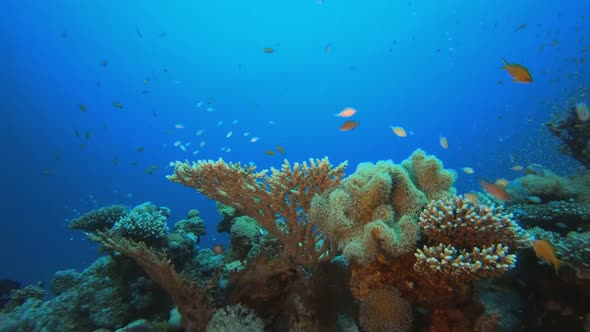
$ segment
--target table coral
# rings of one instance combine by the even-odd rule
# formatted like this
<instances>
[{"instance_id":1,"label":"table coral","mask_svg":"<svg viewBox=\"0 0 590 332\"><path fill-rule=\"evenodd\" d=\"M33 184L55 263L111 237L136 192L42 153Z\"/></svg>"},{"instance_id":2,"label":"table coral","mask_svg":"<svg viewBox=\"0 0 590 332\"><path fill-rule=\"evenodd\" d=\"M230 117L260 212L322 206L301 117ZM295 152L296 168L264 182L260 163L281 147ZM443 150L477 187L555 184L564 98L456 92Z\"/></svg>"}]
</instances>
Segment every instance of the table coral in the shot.
<instances>
[{"instance_id":1,"label":"table coral","mask_svg":"<svg viewBox=\"0 0 590 332\"><path fill-rule=\"evenodd\" d=\"M442 163L433 156L428 156L422 150L418 150L400 165L394 164L390 161L381 161L376 164L363 163L358 166L356 172L350 176L339 186L313 199L310 218L320 226L325 234L336 242L346 258L351 261L367 264L376 260L387 261L395 257L413 250L419 234L417 221L419 212L430 200L450 196L455 192L452 184L456 176L454 172L443 169Z\"/></svg>"},{"instance_id":2,"label":"table coral","mask_svg":"<svg viewBox=\"0 0 590 332\"><path fill-rule=\"evenodd\" d=\"M334 167L326 159L310 159L309 166L306 162L291 164L285 160L280 170L271 168L269 177L266 170L257 172L255 166L236 163L227 163L220 159L216 161L201 161L194 163L176 162L174 173L168 179L196 189L210 198L233 207L242 213L256 219L264 229L277 238L283 243L283 257L298 263L314 265L319 261L330 259L337 253L331 247L331 242L323 238L318 228L311 222L307 216L313 196L337 185L342 177L346 162Z\"/></svg>"}]
</instances>

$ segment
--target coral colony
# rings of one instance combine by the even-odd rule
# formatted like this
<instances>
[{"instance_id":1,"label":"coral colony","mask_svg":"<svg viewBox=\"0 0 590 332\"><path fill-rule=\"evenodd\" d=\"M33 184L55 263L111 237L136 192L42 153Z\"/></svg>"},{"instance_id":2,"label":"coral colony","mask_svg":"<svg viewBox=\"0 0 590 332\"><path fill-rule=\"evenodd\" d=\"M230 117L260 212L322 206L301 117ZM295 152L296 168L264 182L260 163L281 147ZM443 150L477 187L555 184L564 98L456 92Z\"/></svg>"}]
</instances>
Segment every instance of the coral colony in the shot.
<instances>
[{"instance_id":1,"label":"coral colony","mask_svg":"<svg viewBox=\"0 0 590 332\"><path fill-rule=\"evenodd\" d=\"M147 202L130 210L121 204L98 209L70 222L70 228L83 231L107 253L82 272L70 270L57 272L50 287L54 297L44 301L45 289L32 285L13 291L0 316L0 331L389 331L508 331L535 326L534 316L566 317L588 309L567 299L567 295L588 284L590 263L588 222L590 213L583 205L590 201L588 173L570 179L537 167L525 170L525 175L508 185L509 203L481 193L476 201L457 195L453 185L457 175L434 157L418 150L398 165L390 161L359 164L355 172L345 177L346 163L331 165L327 158L292 164L285 160L281 168L258 171L255 166L222 161L176 162L170 181L191 187L215 201L222 218L217 231L230 233L229 248L195 249L205 232L204 221L194 209L170 230L167 225L170 209ZM555 251L541 253L563 263L557 272L533 253L533 241L555 244ZM552 299L554 306L524 306L527 299L543 303ZM543 295L532 290L546 284Z\"/></svg>"}]
</instances>

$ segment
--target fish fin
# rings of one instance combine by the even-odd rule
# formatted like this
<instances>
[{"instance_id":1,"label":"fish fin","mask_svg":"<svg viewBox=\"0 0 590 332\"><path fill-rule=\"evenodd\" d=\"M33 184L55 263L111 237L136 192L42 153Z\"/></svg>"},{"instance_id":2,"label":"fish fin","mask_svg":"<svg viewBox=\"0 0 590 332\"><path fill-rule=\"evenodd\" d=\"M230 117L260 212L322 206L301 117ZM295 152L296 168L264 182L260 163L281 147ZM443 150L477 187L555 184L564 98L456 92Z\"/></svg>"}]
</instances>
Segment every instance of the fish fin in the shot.
<instances>
[{"instance_id":1,"label":"fish fin","mask_svg":"<svg viewBox=\"0 0 590 332\"><path fill-rule=\"evenodd\" d=\"M502 57L502 59L504 63L504 65L500 67L497 68L499 69L503 69L501 70L507 69L509 64L506 59Z\"/></svg>"}]
</instances>

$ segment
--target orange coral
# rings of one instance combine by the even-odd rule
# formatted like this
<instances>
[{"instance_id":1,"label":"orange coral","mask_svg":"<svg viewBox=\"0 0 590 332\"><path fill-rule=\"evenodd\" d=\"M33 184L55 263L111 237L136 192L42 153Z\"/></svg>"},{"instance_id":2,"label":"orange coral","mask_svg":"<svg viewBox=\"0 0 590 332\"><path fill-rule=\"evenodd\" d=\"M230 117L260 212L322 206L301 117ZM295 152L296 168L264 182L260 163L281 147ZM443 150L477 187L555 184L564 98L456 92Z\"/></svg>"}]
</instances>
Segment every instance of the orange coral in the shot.
<instances>
[{"instance_id":1,"label":"orange coral","mask_svg":"<svg viewBox=\"0 0 590 332\"><path fill-rule=\"evenodd\" d=\"M368 332L377 331L403 332L411 330L413 321L413 314L411 305L404 299L400 295L398 291L394 288L388 287L373 289L361 303L359 317L360 324L363 330Z\"/></svg>"},{"instance_id":2,"label":"orange coral","mask_svg":"<svg viewBox=\"0 0 590 332\"><path fill-rule=\"evenodd\" d=\"M271 175L267 177L268 170L257 172L255 166L236 163L227 163L220 159L216 161L200 161L196 163L177 162L173 175L168 176L169 180L194 188L208 197L237 209L242 213L256 219L267 231L283 243L283 257L298 264L315 264L319 261L331 259L336 253L332 248L331 242L322 236L318 227L311 222L307 217L313 196L335 186L340 183L346 163L333 167L325 157L324 159L310 159L309 166L306 162L290 165L286 159L280 170L271 167Z\"/></svg>"},{"instance_id":3,"label":"orange coral","mask_svg":"<svg viewBox=\"0 0 590 332\"><path fill-rule=\"evenodd\" d=\"M144 242L139 243L132 240L116 236L111 231L105 232L98 232L97 235L92 234L88 234L89 238L101 244L110 249L115 250L126 256L131 257L145 272L149 277L164 289L165 289L177 306L182 318L182 323L186 332L195 332L204 331L213 313L212 305L212 301L204 288L198 288L191 282L181 275L176 272L172 263L164 254L154 252L147 247Z\"/></svg>"},{"instance_id":4,"label":"orange coral","mask_svg":"<svg viewBox=\"0 0 590 332\"><path fill-rule=\"evenodd\" d=\"M375 262L367 265L353 264L350 265L351 274L350 287L353 294L359 300L364 300L373 289L388 286L394 287L400 291L404 298L413 304L429 307L443 307L450 306L467 301L471 298L472 292L472 285L465 283L455 283L445 278L426 278L421 274L413 269L416 259L412 252L398 257L391 262L385 264L380 262Z\"/></svg>"}]
</instances>

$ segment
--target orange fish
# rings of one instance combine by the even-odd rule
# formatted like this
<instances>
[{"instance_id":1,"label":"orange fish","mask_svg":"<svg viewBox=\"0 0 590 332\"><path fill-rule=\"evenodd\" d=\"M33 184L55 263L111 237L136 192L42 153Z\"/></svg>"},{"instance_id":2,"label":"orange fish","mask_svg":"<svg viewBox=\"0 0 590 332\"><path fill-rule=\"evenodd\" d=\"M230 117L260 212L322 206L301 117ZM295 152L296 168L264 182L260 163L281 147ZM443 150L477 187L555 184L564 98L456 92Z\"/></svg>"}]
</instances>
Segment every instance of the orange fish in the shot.
<instances>
[{"instance_id":1,"label":"orange fish","mask_svg":"<svg viewBox=\"0 0 590 332\"><path fill-rule=\"evenodd\" d=\"M470 202L475 205L479 205L479 200L476 194L474 193L467 193L463 195L468 202Z\"/></svg>"},{"instance_id":2,"label":"orange fish","mask_svg":"<svg viewBox=\"0 0 590 332\"><path fill-rule=\"evenodd\" d=\"M402 127L391 127L391 128L395 135L397 135L399 137L407 137L407 133L405 129Z\"/></svg>"},{"instance_id":3,"label":"orange fish","mask_svg":"<svg viewBox=\"0 0 590 332\"><path fill-rule=\"evenodd\" d=\"M342 131L349 131L353 129L354 129L360 125L360 123L359 121L349 120L347 121L345 121L344 124L341 125L339 129Z\"/></svg>"},{"instance_id":4,"label":"orange fish","mask_svg":"<svg viewBox=\"0 0 590 332\"><path fill-rule=\"evenodd\" d=\"M271 54L269 53L274 53L274 50L271 48L265 48L263 49L264 53Z\"/></svg>"},{"instance_id":5,"label":"orange fish","mask_svg":"<svg viewBox=\"0 0 590 332\"><path fill-rule=\"evenodd\" d=\"M282 146L277 146L277 148L276 148L278 152L284 155L286 154L286 152Z\"/></svg>"},{"instance_id":6,"label":"orange fish","mask_svg":"<svg viewBox=\"0 0 590 332\"><path fill-rule=\"evenodd\" d=\"M502 201L508 201L511 199L508 193L501 187L495 184L489 183L484 180L480 180L481 185L489 194Z\"/></svg>"},{"instance_id":7,"label":"orange fish","mask_svg":"<svg viewBox=\"0 0 590 332\"><path fill-rule=\"evenodd\" d=\"M275 152L272 150L267 150L265 153L266 155L273 156L275 155Z\"/></svg>"},{"instance_id":8,"label":"orange fish","mask_svg":"<svg viewBox=\"0 0 590 332\"><path fill-rule=\"evenodd\" d=\"M513 77L513 81L515 82L526 83L531 83L533 80L531 75L527 68L519 64L512 64L508 63L505 59L503 59L504 63L503 69L507 70L509 74Z\"/></svg>"},{"instance_id":9,"label":"orange fish","mask_svg":"<svg viewBox=\"0 0 590 332\"><path fill-rule=\"evenodd\" d=\"M357 111L356 109L349 107L347 107L342 110L342 111L337 114L336 115L336 116L341 117L345 117L345 118L353 116Z\"/></svg>"},{"instance_id":10,"label":"orange fish","mask_svg":"<svg viewBox=\"0 0 590 332\"><path fill-rule=\"evenodd\" d=\"M559 268L562 263L556 256L556 248L551 242L547 240L539 239L540 240L535 240L533 244L533 248L535 252L537 257L542 259L553 266L558 274Z\"/></svg>"}]
</instances>

